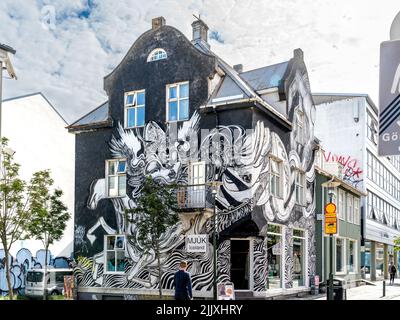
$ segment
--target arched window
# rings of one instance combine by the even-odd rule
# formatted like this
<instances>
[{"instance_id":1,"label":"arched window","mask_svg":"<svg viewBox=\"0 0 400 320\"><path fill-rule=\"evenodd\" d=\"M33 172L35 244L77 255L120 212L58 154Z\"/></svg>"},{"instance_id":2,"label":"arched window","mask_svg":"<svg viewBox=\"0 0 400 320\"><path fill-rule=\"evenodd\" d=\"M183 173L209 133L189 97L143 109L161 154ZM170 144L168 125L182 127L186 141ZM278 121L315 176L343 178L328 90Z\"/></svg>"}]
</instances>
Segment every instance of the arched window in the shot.
<instances>
[{"instance_id":1,"label":"arched window","mask_svg":"<svg viewBox=\"0 0 400 320\"><path fill-rule=\"evenodd\" d=\"M154 49L149 55L147 59L147 62L155 61L165 59L167 58L167 54L166 54L165 50L158 48L156 49Z\"/></svg>"}]
</instances>

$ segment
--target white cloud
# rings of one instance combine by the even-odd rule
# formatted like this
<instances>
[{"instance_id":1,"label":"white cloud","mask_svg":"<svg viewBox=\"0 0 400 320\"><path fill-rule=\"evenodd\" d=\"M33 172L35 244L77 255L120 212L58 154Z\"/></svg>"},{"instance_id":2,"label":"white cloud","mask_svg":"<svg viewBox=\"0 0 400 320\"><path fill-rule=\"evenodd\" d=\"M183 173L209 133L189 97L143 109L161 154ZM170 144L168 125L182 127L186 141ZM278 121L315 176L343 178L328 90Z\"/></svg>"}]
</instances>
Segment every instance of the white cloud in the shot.
<instances>
[{"instance_id":1,"label":"white cloud","mask_svg":"<svg viewBox=\"0 0 400 320\"><path fill-rule=\"evenodd\" d=\"M300 47L304 50L313 92L351 92L368 93L378 104L379 43L389 38L390 25L400 6L396 0L378 1L347 0L331 1L292 0L248 1L214 0L193 1L163 0L144 1L78 0L69 1L55 0L22 1L4 0L0 2L0 42L13 46L18 51L13 61L19 80L4 80L4 98L40 91L46 95L70 122L84 114L106 99L103 89L103 77L117 65L140 34L150 29L152 17L163 15L169 24L179 29L190 39L193 14L200 14L212 30L218 31L225 43L210 40L212 49L230 64L243 63L245 70L288 60L292 55L293 49ZM47 5L54 6L56 17L54 30L43 28L41 9ZM90 8L90 14L87 18L79 16L87 13Z\"/></svg>"}]
</instances>

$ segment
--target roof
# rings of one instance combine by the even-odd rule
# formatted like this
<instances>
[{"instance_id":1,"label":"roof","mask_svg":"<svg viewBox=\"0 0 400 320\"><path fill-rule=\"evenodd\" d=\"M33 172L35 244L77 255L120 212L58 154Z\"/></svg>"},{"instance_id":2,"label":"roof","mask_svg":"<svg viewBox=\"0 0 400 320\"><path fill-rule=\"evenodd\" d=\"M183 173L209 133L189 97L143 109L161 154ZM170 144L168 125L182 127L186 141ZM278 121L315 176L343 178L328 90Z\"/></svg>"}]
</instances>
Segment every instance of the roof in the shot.
<instances>
[{"instance_id":1,"label":"roof","mask_svg":"<svg viewBox=\"0 0 400 320\"><path fill-rule=\"evenodd\" d=\"M4 44L0 44L0 49L10 53L15 54L16 52L16 50L9 46Z\"/></svg>"},{"instance_id":2,"label":"roof","mask_svg":"<svg viewBox=\"0 0 400 320\"><path fill-rule=\"evenodd\" d=\"M377 107L371 98L368 94L358 93L314 93L312 94L314 101L315 105L330 103L337 101L348 99L361 97L366 99L368 103L369 103L376 113L378 113L378 109Z\"/></svg>"},{"instance_id":3,"label":"roof","mask_svg":"<svg viewBox=\"0 0 400 320\"><path fill-rule=\"evenodd\" d=\"M40 95L51 107L56 113L65 123L65 124L69 124L68 123L65 119L60 113L47 98L42 92L34 92L36 93L32 93L14 97L8 98L3 100L3 102L13 101L14 100L26 98L33 96Z\"/></svg>"},{"instance_id":4,"label":"roof","mask_svg":"<svg viewBox=\"0 0 400 320\"><path fill-rule=\"evenodd\" d=\"M72 130L76 130L83 129L88 126L95 125L108 125L110 121L109 114L109 105L108 101L106 101L82 117L77 120L69 126L68 125L68 129Z\"/></svg>"},{"instance_id":5,"label":"roof","mask_svg":"<svg viewBox=\"0 0 400 320\"><path fill-rule=\"evenodd\" d=\"M289 63L288 60L284 62L280 63L260 68L240 73L240 77L244 79L254 90L258 91L269 88L278 87L280 83L283 79Z\"/></svg>"},{"instance_id":6,"label":"roof","mask_svg":"<svg viewBox=\"0 0 400 320\"><path fill-rule=\"evenodd\" d=\"M241 76L243 73L239 73L223 60L214 53L208 48L200 43L194 43L195 47L199 50L205 53L210 54L216 57L218 66L225 74L222 81L218 87L216 88L207 102L206 105L222 105L231 104L244 101L245 100L253 100L271 113L282 121L287 125L291 125L285 115L284 115L273 106L262 99L253 87ZM267 83L278 82L266 79L263 81L260 80L261 83ZM287 64L282 73L282 77L287 68ZM249 71L249 74L258 70L258 69ZM262 78L262 71L258 78ZM283 66L278 68L281 72ZM271 72L267 74L275 74ZM275 65L270 67L277 66Z\"/></svg>"}]
</instances>

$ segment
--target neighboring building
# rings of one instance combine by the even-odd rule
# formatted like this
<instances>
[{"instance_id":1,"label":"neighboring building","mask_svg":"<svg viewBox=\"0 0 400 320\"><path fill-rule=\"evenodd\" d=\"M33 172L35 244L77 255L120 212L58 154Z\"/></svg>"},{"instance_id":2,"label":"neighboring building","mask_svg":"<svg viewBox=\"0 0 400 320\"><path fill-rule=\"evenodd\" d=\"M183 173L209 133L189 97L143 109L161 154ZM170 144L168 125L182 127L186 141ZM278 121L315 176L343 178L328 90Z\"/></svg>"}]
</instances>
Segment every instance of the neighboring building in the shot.
<instances>
[{"instance_id":1,"label":"neighboring building","mask_svg":"<svg viewBox=\"0 0 400 320\"><path fill-rule=\"evenodd\" d=\"M165 20L161 17L152 20L152 28L140 36L114 71L103 79L108 101L68 127L76 138L75 241L74 255L79 258L76 274L79 284L79 296L83 299L123 298L127 295L158 294L157 287L162 285L165 294L173 294L173 276L181 259L188 259L195 297L212 297L213 270L212 219L214 203L210 182L221 181L215 203L218 214L218 264L219 282L233 281L236 289L253 297L308 291L309 277L315 273L314 168L314 107L302 51L296 48L293 58L283 63L243 72L241 65L231 67L211 51L207 38L208 27L200 19L193 23L193 39L191 43L179 30L165 24ZM124 210L134 206L145 175L151 175L156 181L184 185L177 191L181 220L162 236L162 284L157 283L157 267L154 253L144 254L136 235L135 224L124 219ZM205 234L209 236L206 252L186 252L185 237L192 234Z\"/></svg>"},{"instance_id":2,"label":"neighboring building","mask_svg":"<svg viewBox=\"0 0 400 320\"><path fill-rule=\"evenodd\" d=\"M368 95L358 94L313 94L317 111L315 133L326 150L323 156L327 162L340 162L344 167L343 180L349 183L367 195L362 202L362 231L363 235L361 267L366 279L377 280L388 277L388 264L392 261L398 262L397 253L393 251L394 238L400 236L400 160L399 156L387 157L380 157L377 150L378 136L378 110Z\"/></svg>"},{"instance_id":3,"label":"neighboring building","mask_svg":"<svg viewBox=\"0 0 400 320\"><path fill-rule=\"evenodd\" d=\"M336 211L338 219L337 230L337 234L333 235L333 252L332 256L334 269L333 270L334 278L345 279L348 287L357 285L362 278L361 271L361 201L363 194L356 188L342 180L343 174L343 167L337 163L325 163L322 148L316 155L315 159L316 177L315 189L316 193L316 254L317 258L316 267L316 274L320 276L320 281L326 282L329 278L331 257L330 244L330 235L325 235L324 220L325 205L330 201L329 192L329 184L334 183L337 185L332 190L334 194L332 201L336 206Z\"/></svg>"},{"instance_id":4,"label":"neighboring building","mask_svg":"<svg viewBox=\"0 0 400 320\"><path fill-rule=\"evenodd\" d=\"M1 130L3 136L9 138L9 147L15 152L14 157L15 161L21 165L19 173L22 179L29 182L34 172L47 169L51 169L51 175L54 180L54 186L63 190L62 200L66 204L71 215L62 239L49 247L52 257L50 264L61 267L65 266L66 258L72 257L73 243L74 191L74 165L75 143L74 139L65 128L68 124L41 92L13 98L3 101L2 108ZM14 287L19 290L25 286L23 274L28 268L43 265L45 258L42 242L37 240L25 240L16 242L10 251L13 257L11 272L14 278ZM3 267L0 267L0 292L8 290L5 280L5 272ZM0 246L0 258L5 254Z\"/></svg>"}]
</instances>

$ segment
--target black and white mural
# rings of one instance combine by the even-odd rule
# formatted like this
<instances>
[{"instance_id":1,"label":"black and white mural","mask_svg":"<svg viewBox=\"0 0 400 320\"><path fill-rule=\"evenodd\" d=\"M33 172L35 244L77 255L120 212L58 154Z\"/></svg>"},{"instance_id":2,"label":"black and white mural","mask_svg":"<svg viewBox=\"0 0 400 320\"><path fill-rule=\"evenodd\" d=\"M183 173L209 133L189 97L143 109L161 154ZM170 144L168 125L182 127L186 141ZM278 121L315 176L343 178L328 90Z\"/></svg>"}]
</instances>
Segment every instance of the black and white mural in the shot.
<instances>
[{"instance_id":1,"label":"black and white mural","mask_svg":"<svg viewBox=\"0 0 400 320\"><path fill-rule=\"evenodd\" d=\"M166 123L150 116L143 127L132 129L123 129L123 119L115 117L114 128L77 135L77 154L81 145L82 153L89 154L87 147L106 142L106 150L102 151L104 161L111 159L126 159L127 193L124 197L108 198L106 192L106 177L97 173L91 180L89 173L90 169L83 156L77 156L77 178L89 184L86 196L77 202L76 210L80 219L76 219L75 236L75 247L81 256L77 260L76 273L80 287L97 287L142 289L173 288L173 276L181 259L188 260L194 290L207 291L212 290L213 252L211 234L212 209L181 215L180 222L166 231L162 238L161 258L163 273L161 284L157 279L157 266L154 252L143 254L142 245L138 239L135 223L124 220L124 209L133 208L140 193L143 179L148 175L162 184L177 183L181 185L190 184L190 163L203 160L206 167L205 184L218 179L221 183L215 201L219 219L217 230L222 235L218 242L218 268L220 281L230 281L231 251L230 230L247 221L256 221L257 231L252 240L252 282L254 291L266 291L266 279L268 271L265 239L268 223L276 223L283 226L281 257L282 257L282 288L291 288L293 284L292 277L296 262L293 257L293 227L304 230L304 251L306 275L315 274L314 221L314 128L315 110L312 99L306 70L301 59L292 59L284 80L285 101L287 105L287 118L294 124L290 130L284 129L264 115L251 116L250 126L246 127L233 119L240 119L243 111L232 111L232 120L214 126L209 123L206 116L194 107L189 120L176 123ZM117 274L105 273L105 255L100 246L106 233L126 235L125 272ZM210 234L207 253L189 253L185 251L185 237L189 234ZM270 183L271 159L281 162L282 189L279 197L272 195ZM296 173L299 169L305 175L304 202L302 206L296 205ZM303 116L303 141L299 144L298 129L293 120L299 111ZM212 208L214 204L211 192L206 192L206 207ZM110 89L111 85L107 84L111 96L115 95L117 88ZM94 248L99 248L95 254L81 254L85 252L93 252ZM116 84L117 75L111 75ZM168 44L163 46L168 53ZM107 210L99 211L105 205ZM119 114L112 109L111 114ZM202 102L208 97L203 95ZM79 142L85 139L91 142ZM120 92L121 97L126 89ZM189 83L197 83L195 79ZM204 87L208 91L207 82Z\"/></svg>"}]
</instances>

